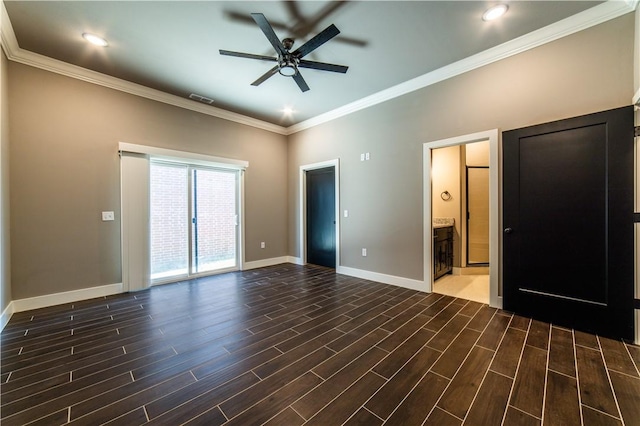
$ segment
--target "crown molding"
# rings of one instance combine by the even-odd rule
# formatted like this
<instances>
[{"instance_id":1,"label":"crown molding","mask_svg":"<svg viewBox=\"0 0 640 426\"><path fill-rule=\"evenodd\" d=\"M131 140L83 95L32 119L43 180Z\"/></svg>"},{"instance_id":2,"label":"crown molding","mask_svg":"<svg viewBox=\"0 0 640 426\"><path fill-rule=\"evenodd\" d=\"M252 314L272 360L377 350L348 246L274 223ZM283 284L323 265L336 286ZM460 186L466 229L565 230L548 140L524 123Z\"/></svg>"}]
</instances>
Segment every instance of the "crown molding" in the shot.
<instances>
[{"instance_id":1,"label":"crown molding","mask_svg":"<svg viewBox=\"0 0 640 426\"><path fill-rule=\"evenodd\" d=\"M609 0L575 15L482 52L402 83L323 114L293 125L286 128L288 135L325 123L355 112L429 86L464 73L537 47L621 16L635 10L639 0Z\"/></svg>"},{"instance_id":2,"label":"crown molding","mask_svg":"<svg viewBox=\"0 0 640 426\"><path fill-rule=\"evenodd\" d=\"M70 64L25 50L20 48L7 13L4 3L0 0L0 40L8 59L17 62L98 85L226 120L284 135L290 135L336 119L434 84L478 68L523 52L621 16L636 9L640 0L609 0L580 13L480 53L443 67L315 117L287 127L281 126L215 107L197 103L193 101Z\"/></svg>"},{"instance_id":3,"label":"crown molding","mask_svg":"<svg viewBox=\"0 0 640 426\"><path fill-rule=\"evenodd\" d=\"M0 22L0 29L2 45L9 60L105 87L167 104L249 126L284 135L286 134L286 128L284 127L212 106L202 104L154 89L74 65L25 50L20 48L7 13L4 3L2 2Z\"/></svg>"}]
</instances>

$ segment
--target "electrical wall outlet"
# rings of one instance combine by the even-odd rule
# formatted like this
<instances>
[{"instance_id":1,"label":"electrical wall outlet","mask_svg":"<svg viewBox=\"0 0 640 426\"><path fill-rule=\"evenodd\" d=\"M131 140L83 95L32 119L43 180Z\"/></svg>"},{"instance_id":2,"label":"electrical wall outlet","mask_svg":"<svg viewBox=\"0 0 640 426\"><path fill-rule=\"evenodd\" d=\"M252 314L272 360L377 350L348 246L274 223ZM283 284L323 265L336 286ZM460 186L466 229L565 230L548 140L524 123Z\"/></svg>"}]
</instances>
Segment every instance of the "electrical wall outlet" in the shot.
<instances>
[{"instance_id":1,"label":"electrical wall outlet","mask_svg":"<svg viewBox=\"0 0 640 426\"><path fill-rule=\"evenodd\" d=\"M266 244L265 242L261 242L260 244L260 248L262 249L266 248Z\"/></svg>"},{"instance_id":2,"label":"electrical wall outlet","mask_svg":"<svg viewBox=\"0 0 640 426\"><path fill-rule=\"evenodd\" d=\"M367 250L366 248L362 248L362 256L365 257L367 256Z\"/></svg>"},{"instance_id":3,"label":"electrical wall outlet","mask_svg":"<svg viewBox=\"0 0 640 426\"><path fill-rule=\"evenodd\" d=\"M102 214L102 221L114 221L114 212L112 211L103 211Z\"/></svg>"},{"instance_id":4,"label":"electrical wall outlet","mask_svg":"<svg viewBox=\"0 0 640 426\"><path fill-rule=\"evenodd\" d=\"M360 155L360 161L365 161L365 155L366 154L362 153Z\"/></svg>"},{"instance_id":5,"label":"electrical wall outlet","mask_svg":"<svg viewBox=\"0 0 640 426\"><path fill-rule=\"evenodd\" d=\"M347 218L349 214L348 212L349 211L345 209L344 212L344 217Z\"/></svg>"},{"instance_id":6,"label":"electrical wall outlet","mask_svg":"<svg viewBox=\"0 0 640 426\"><path fill-rule=\"evenodd\" d=\"M366 153L365 154L365 160L368 160L366 161L370 160L370 153L368 152Z\"/></svg>"}]
</instances>

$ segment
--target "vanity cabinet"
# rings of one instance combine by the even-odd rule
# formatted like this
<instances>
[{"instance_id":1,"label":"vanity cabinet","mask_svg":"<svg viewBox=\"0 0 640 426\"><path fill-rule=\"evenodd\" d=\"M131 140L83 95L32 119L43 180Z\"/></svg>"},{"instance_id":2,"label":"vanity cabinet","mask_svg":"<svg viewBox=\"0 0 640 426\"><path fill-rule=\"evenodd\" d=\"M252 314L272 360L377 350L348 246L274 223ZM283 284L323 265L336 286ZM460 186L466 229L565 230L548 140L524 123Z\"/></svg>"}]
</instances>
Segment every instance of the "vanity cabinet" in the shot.
<instances>
[{"instance_id":1,"label":"vanity cabinet","mask_svg":"<svg viewBox=\"0 0 640 426\"><path fill-rule=\"evenodd\" d=\"M434 280L435 280L446 274L451 272L453 267L453 226L444 226L444 227L433 228L433 232L434 274Z\"/></svg>"}]
</instances>

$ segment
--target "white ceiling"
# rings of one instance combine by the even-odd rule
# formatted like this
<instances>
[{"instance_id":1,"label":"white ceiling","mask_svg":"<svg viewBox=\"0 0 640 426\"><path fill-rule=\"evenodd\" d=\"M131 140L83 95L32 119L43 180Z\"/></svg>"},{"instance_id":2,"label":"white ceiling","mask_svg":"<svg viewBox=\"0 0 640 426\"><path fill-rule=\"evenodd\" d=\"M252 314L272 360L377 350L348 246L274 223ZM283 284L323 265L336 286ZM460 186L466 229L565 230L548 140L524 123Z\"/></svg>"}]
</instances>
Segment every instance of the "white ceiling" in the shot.
<instances>
[{"instance_id":1,"label":"white ceiling","mask_svg":"<svg viewBox=\"0 0 640 426\"><path fill-rule=\"evenodd\" d=\"M212 110L229 111L285 128L337 110L410 80L433 72L599 5L600 1L502 1L510 6L508 13L498 21L484 22L481 17L484 10L500 1L357 1L351 2L275 1L113 1L4 1L6 9L21 55L31 52L186 99L192 93L215 99ZM250 84L269 69L274 63L219 55L219 49L275 56L271 45L249 16L253 12L261 12L272 23L279 38L297 37L294 49L333 22L342 33L304 58L349 66L346 75L305 69L301 72L312 90L302 94L293 80L276 74L257 88ZM84 31L104 36L110 42L107 48L99 48L88 44L81 36ZM287 106L294 109L292 116L285 116L282 111ZM295 34L297 26L302 28L301 34Z\"/></svg>"}]
</instances>

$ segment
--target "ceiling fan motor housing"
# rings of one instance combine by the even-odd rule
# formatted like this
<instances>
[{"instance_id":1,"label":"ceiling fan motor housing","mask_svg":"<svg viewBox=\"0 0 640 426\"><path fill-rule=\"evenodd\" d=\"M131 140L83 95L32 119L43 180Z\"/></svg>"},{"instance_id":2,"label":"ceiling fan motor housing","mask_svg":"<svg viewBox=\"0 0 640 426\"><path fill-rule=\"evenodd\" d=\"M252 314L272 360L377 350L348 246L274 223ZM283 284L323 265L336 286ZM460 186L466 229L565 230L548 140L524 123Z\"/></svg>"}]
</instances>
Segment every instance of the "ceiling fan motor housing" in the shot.
<instances>
[{"instance_id":1,"label":"ceiling fan motor housing","mask_svg":"<svg viewBox=\"0 0 640 426\"><path fill-rule=\"evenodd\" d=\"M298 65L300 60L295 56L287 52L286 54L279 57L278 64L279 68L278 71L281 75L286 76L292 77L298 73Z\"/></svg>"}]
</instances>

